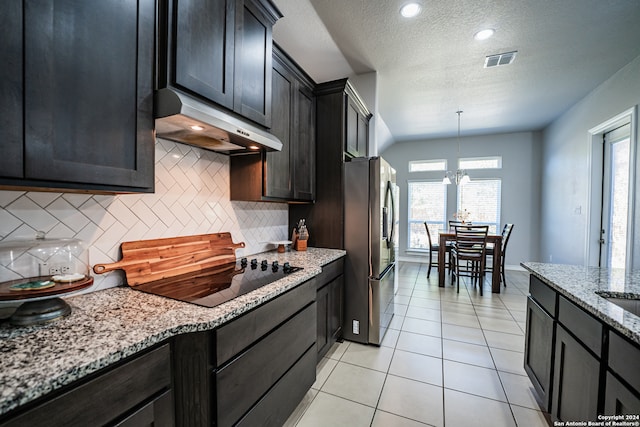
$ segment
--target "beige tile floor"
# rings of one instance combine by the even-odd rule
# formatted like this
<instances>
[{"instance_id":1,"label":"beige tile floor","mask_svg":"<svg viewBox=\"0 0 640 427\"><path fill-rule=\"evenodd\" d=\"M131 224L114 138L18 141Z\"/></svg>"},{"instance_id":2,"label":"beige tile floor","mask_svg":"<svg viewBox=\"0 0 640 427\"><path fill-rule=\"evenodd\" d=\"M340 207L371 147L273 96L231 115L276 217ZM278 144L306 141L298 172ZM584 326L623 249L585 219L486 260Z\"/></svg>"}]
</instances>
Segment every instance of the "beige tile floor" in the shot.
<instances>
[{"instance_id":1,"label":"beige tile floor","mask_svg":"<svg viewBox=\"0 0 640 427\"><path fill-rule=\"evenodd\" d=\"M399 427L420 426L506 426L547 427L549 417L540 410L533 387L523 368L525 317L528 277L525 272L507 271L507 285L499 295L490 293L490 280L484 285L484 297L470 285L462 286L458 295L453 286L437 287L437 269L432 269L431 277L426 279L426 264L399 263L399 285L394 318L380 348L346 341L335 345L318 365L316 382L287 422L286 426L349 426Z\"/></svg>"}]
</instances>

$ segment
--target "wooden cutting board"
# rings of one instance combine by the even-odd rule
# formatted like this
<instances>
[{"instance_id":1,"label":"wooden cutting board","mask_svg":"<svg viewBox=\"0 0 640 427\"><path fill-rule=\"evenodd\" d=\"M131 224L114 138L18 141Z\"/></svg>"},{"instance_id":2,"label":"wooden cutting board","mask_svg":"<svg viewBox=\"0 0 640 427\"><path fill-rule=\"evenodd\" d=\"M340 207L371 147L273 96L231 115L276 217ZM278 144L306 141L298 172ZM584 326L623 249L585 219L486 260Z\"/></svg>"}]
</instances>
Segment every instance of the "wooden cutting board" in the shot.
<instances>
[{"instance_id":1,"label":"wooden cutting board","mask_svg":"<svg viewBox=\"0 0 640 427\"><path fill-rule=\"evenodd\" d=\"M184 274L196 272L219 265L236 261L235 250L246 246L244 242L233 243L230 232L220 233L127 242L121 243L122 257L120 261L109 264L96 264L92 269L97 275L118 269L124 269L129 286L134 286Z\"/></svg>"}]
</instances>

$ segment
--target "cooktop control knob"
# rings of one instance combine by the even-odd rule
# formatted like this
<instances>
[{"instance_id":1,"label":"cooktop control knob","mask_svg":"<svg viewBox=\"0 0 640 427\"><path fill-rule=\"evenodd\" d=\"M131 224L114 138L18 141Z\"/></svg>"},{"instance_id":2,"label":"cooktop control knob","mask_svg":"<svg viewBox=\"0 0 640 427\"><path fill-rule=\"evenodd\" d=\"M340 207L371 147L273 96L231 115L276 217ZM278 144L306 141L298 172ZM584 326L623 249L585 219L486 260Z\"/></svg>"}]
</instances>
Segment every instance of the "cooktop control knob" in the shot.
<instances>
[{"instance_id":1,"label":"cooktop control knob","mask_svg":"<svg viewBox=\"0 0 640 427\"><path fill-rule=\"evenodd\" d=\"M283 271L284 273L288 273L291 272L291 267L289 262L285 262L283 266Z\"/></svg>"},{"instance_id":2,"label":"cooktop control knob","mask_svg":"<svg viewBox=\"0 0 640 427\"><path fill-rule=\"evenodd\" d=\"M277 260L276 260L272 262L272 270L273 272L277 272L279 268L279 264Z\"/></svg>"},{"instance_id":3,"label":"cooktop control knob","mask_svg":"<svg viewBox=\"0 0 640 427\"><path fill-rule=\"evenodd\" d=\"M256 268L258 263L256 258L253 258L250 263L251 264L251 268L254 269Z\"/></svg>"},{"instance_id":4,"label":"cooktop control knob","mask_svg":"<svg viewBox=\"0 0 640 427\"><path fill-rule=\"evenodd\" d=\"M241 263L241 267L243 267L243 268L247 266L247 259L246 257L242 257L240 263Z\"/></svg>"},{"instance_id":5,"label":"cooktop control knob","mask_svg":"<svg viewBox=\"0 0 640 427\"><path fill-rule=\"evenodd\" d=\"M266 270L268 266L268 263L266 259L265 259L261 261L261 268L262 270Z\"/></svg>"}]
</instances>

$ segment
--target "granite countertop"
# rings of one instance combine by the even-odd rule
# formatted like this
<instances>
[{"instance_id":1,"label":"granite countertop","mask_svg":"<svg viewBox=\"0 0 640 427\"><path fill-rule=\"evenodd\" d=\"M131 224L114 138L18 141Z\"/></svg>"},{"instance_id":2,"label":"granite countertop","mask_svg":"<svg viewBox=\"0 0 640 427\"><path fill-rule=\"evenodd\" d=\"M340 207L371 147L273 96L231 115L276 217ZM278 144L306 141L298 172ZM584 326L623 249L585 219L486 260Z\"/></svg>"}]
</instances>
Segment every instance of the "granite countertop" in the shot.
<instances>
[{"instance_id":1,"label":"granite countertop","mask_svg":"<svg viewBox=\"0 0 640 427\"><path fill-rule=\"evenodd\" d=\"M527 270L571 301L584 309L621 334L640 345L640 317L628 311L600 296L596 292L606 296L629 299L640 299L640 270L635 270L628 272L623 269L608 269L593 267L528 262L520 264Z\"/></svg>"},{"instance_id":2,"label":"granite countertop","mask_svg":"<svg viewBox=\"0 0 640 427\"><path fill-rule=\"evenodd\" d=\"M329 249L310 248L303 252L292 251L283 253L271 252L251 256L256 258L267 257L271 260L277 259L280 264L287 262L305 268L279 280L213 308L207 308L133 290L128 287L120 287L64 298L72 308L72 312L68 317L46 325L26 327L9 326L5 321L0 328L0 415L107 366L176 335L190 332L211 330L321 273L321 267L345 255L345 251Z\"/></svg>"}]
</instances>

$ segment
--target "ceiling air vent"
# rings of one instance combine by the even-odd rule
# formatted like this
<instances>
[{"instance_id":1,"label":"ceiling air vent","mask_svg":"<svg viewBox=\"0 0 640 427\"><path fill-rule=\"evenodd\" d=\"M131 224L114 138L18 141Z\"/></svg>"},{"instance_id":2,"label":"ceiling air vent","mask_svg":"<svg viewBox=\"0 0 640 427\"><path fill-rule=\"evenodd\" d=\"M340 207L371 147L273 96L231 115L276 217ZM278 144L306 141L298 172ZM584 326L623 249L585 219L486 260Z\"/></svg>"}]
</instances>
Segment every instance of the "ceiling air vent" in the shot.
<instances>
[{"instance_id":1,"label":"ceiling air vent","mask_svg":"<svg viewBox=\"0 0 640 427\"><path fill-rule=\"evenodd\" d=\"M511 52L504 53L488 56L485 59L484 68L490 68L499 66L508 65L512 63L516 57L517 51L513 51Z\"/></svg>"}]
</instances>

